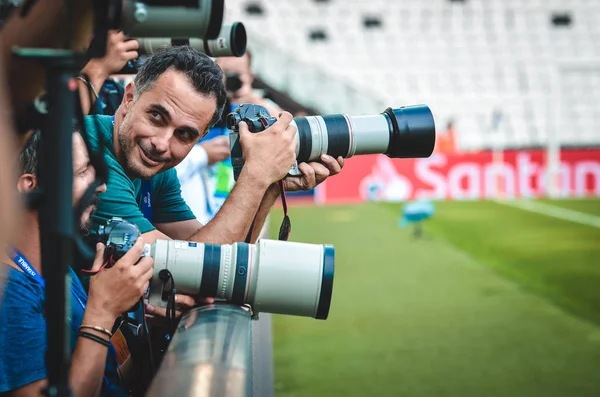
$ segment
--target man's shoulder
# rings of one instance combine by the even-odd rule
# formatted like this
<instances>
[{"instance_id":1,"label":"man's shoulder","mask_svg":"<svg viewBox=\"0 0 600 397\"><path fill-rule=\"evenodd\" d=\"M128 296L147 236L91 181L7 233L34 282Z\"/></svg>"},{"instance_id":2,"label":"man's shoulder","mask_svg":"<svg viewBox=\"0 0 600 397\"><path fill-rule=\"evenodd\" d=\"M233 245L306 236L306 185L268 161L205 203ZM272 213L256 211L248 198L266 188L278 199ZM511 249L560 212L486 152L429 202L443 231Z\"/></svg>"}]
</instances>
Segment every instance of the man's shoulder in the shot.
<instances>
[{"instance_id":1,"label":"man's shoulder","mask_svg":"<svg viewBox=\"0 0 600 397\"><path fill-rule=\"evenodd\" d=\"M22 306L35 306L41 310L44 299L44 287L36 281L29 277L23 272L19 271L12 267L7 265L0 265L4 267L3 274L0 279L4 279L5 283L3 291L4 295L2 299L2 305L0 309L17 307Z\"/></svg>"},{"instance_id":2,"label":"man's shoulder","mask_svg":"<svg viewBox=\"0 0 600 397\"><path fill-rule=\"evenodd\" d=\"M92 150L98 150L101 137L102 137L105 147L112 148L113 140L113 116L101 115L90 115L84 117L84 121L86 130L88 143L91 145Z\"/></svg>"},{"instance_id":3,"label":"man's shoulder","mask_svg":"<svg viewBox=\"0 0 600 397\"><path fill-rule=\"evenodd\" d=\"M31 279L25 274L3 264L7 267L6 272L6 283L4 287L4 294L0 308L0 393L15 389L46 377L44 358L46 332L43 305L44 288Z\"/></svg>"},{"instance_id":4,"label":"man's shoulder","mask_svg":"<svg viewBox=\"0 0 600 397\"><path fill-rule=\"evenodd\" d=\"M17 270L7 265L1 265L8 267L5 269L5 282L2 300L0 307L0 334L2 334L10 328L19 324L22 320L26 322L38 320L43 320L43 311L45 290L43 286L28 276L23 272Z\"/></svg>"}]
</instances>

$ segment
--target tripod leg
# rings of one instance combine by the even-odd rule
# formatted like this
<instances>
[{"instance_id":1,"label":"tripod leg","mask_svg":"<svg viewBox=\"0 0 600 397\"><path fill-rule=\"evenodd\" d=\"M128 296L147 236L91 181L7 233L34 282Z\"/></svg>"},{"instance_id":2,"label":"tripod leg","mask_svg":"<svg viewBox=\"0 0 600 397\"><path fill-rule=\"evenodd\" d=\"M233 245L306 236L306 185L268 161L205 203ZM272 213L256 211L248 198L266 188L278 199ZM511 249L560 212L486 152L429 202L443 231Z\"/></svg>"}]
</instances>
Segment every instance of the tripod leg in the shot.
<instances>
[{"instance_id":1,"label":"tripod leg","mask_svg":"<svg viewBox=\"0 0 600 397\"><path fill-rule=\"evenodd\" d=\"M414 237L416 238L420 238L422 235L422 226L421 222L416 222L415 224L414 233Z\"/></svg>"}]
</instances>

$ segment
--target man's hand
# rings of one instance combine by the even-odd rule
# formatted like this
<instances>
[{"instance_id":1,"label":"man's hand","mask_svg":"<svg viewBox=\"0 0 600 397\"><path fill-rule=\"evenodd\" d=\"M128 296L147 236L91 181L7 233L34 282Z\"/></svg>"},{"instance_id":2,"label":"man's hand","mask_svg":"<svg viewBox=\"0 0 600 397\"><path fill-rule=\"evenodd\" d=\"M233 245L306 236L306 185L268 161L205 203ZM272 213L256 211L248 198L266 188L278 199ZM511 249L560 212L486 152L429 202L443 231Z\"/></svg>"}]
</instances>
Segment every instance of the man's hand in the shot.
<instances>
[{"instance_id":1,"label":"man's hand","mask_svg":"<svg viewBox=\"0 0 600 397\"><path fill-rule=\"evenodd\" d=\"M214 303L214 298L208 298L197 296L191 296L179 294L175 294L175 300L176 304L179 310L176 310L176 317L180 317L183 311L188 310L195 306ZM166 317L166 308L162 307L158 307L148 304L150 305L146 305L146 313L151 314L162 317Z\"/></svg>"},{"instance_id":2,"label":"man's hand","mask_svg":"<svg viewBox=\"0 0 600 397\"><path fill-rule=\"evenodd\" d=\"M139 238L133 247L109 269L104 269L90 278L90 284L87 310L91 310L99 315L113 316L112 321L129 309L141 298L148 288L149 282L153 275L153 259L149 257L144 257L140 259L144 244L143 238ZM104 261L105 246L99 242L96 247L96 255L93 266L91 271L97 271L101 268Z\"/></svg>"},{"instance_id":3,"label":"man's hand","mask_svg":"<svg viewBox=\"0 0 600 397\"><path fill-rule=\"evenodd\" d=\"M107 78L111 75L121 70L128 61L138 58L138 54L137 50L139 46L138 40L127 40L123 33L117 30L110 30L108 34L107 41L106 55L102 58L90 60L81 71L87 78L87 84L79 80L79 94L83 115L89 114L92 106L97 98L91 92L99 93L102 86ZM94 90L89 87L90 83Z\"/></svg>"},{"instance_id":4,"label":"man's hand","mask_svg":"<svg viewBox=\"0 0 600 397\"><path fill-rule=\"evenodd\" d=\"M207 154L208 158L208 165L212 165L220 161L222 161L230 157L230 149L229 138L225 136L220 136L201 143L201 145L205 150Z\"/></svg>"},{"instance_id":5,"label":"man's hand","mask_svg":"<svg viewBox=\"0 0 600 397\"><path fill-rule=\"evenodd\" d=\"M337 160L330 156L325 154L321 155L321 162L300 163L298 167L303 175L299 176L292 176L288 175L284 180L284 187L286 191L291 191L308 190L312 189L329 177L338 174L342 169L344 165L344 159L340 156Z\"/></svg>"},{"instance_id":6,"label":"man's hand","mask_svg":"<svg viewBox=\"0 0 600 397\"><path fill-rule=\"evenodd\" d=\"M295 126L291 125L293 118L289 112L282 112L278 120L271 126L264 131L257 133L250 133L246 124L242 121L239 125L240 142L245 160L245 164L242 170L242 174L248 174L256 181L262 183L265 189L271 184L280 180L285 177L290 169L293 165L296 157L295 152L297 144L296 134L297 130Z\"/></svg>"},{"instance_id":7,"label":"man's hand","mask_svg":"<svg viewBox=\"0 0 600 397\"><path fill-rule=\"evenodd\" d=\"M126 65L128 61L138 58L138 53L139 43L133 39L127 39L125 35L120 31L116 30L111 30L108 32L106 53L103 58L96 59L92 59L87 63L82 72L89 76L91 80L98 79L103 81L110 75L118 72Z\"/></svg>"}]
</instances>

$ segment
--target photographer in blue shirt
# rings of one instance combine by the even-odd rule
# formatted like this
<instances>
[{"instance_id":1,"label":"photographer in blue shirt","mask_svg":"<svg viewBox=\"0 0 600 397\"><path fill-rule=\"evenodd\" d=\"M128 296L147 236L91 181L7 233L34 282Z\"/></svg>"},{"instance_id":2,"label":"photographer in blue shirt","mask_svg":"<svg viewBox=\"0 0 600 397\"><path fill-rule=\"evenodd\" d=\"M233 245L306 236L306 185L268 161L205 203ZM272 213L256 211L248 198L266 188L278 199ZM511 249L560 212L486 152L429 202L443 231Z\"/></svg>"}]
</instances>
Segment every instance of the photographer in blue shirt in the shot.
<instances>
[{"instance_id":1,"label":"photographer in blue shirt","mask_svg":"<svg viewBox=\"0 0 600 397\"><path fill-rule=\"evenodd\" d=\"M141 238L130 251L110 268L100 270L104 260L104 247L101 243L96 246L96 256L92 269L98 273L91 277L88 296L73 270L69 269L71 281L69 288L71 347L72 354L69 378L71 389L75 397L116 396L128 396L123 380L130 356L120 328L113 333L113 327L117 318L135 304L146 290L153 273L153 260L149 257L144 257L135 265L141 254L144 242ZM38 216L36 211L28 210L21 219L21 232L14 236L8 253L0 253L0 261L6 272L3 303L0 307L0 394L11 396L39 396L48 379L45 358L47 347L45 314L43 310L45 291L41 265ZM96 180L95 170L90 161L86 146L80 134L76 132L73 136L73 193L74 209L78 205L88 187ZM41 134L36 131L28 141L20 157L21 174L18 180L17 188L20 193L35 191L38 187L39 159L41 148ZM83 211L80 223L81 233L88 233L95 202ZM107 186L101 185L96 190L96 194L104 192Z\"/></svg>"}]
</instances>

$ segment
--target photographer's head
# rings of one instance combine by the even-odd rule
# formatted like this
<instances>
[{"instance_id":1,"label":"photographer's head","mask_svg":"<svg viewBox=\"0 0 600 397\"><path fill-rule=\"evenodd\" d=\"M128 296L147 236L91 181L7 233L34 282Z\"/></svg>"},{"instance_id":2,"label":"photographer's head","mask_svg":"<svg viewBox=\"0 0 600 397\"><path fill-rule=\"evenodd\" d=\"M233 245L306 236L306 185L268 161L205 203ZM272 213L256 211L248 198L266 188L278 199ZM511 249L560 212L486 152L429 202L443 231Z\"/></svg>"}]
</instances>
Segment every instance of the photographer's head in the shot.
<instances>
[{"instance_id":1,"label":"photographer's head","mask_svg":"<svg viewBox=\"0 0 600 397\"><path fill-rule=\"evenodd\" d=\"M151 56L141 67L134 81L127 86L122 103L115 117L115 127L118 132L118 142L117 155L121 164L130 177L139 177L147 179L180 163L194 146L220 118L226 101L226 94L221 69L207 56L188 47L172 47Z\"/></svg>"},{"instance_id":2,"label":"photographer's head","mask_svg":"<svg viewBox=\"0 0 600 397\"><path fill-rule=\"evenodd\" d=\"M91 163L87 148L83 139L79 132L73 132L73 205L75 209L78 206L86 191L96 178L95 170ZM20 173L17 186L20 193L24 193L31 192L37 189L39 185L39 175L40 159L42 147L42 142L41 131L35 131L27 142L21 153L19 161L20 169ZM91 226L91 216L96 207L98 200L98 195L106 190L106 185L102 184L95 191L96 195L88 207L84 210L80 220L80 231L84 233L88 232ZM30 211L33 215L35 211Z\"/></svg>"},{"instance_id":3,"label":"photographer's head","mask_svg":"<svg viewBox=\"0 0 600 397\"><path fill-rule=\"evenodd\" d=\"M226 76L238 76L240 86L236 91L232 92L228 91L227 93L232 103L236 104L243 103L246 99L252 95L252 84L254 80L254 75L251 66L251 54L249 50L246 50L245 54L241 57L220 57L216 59L216 63L220 66Z\"/></svg>"},{"instance_id":4,"label":"photographer's head","mask_svg":"<svg viewBox=\"0 0 600 397\"><path fill-rule=\"evenodd\" d=\"M96 171L91 162L87 147L81 135L76 132L73 136L73 200L74 206L78 206L88 188L96 181ZM89 232L92 225L92 219L91 217L99 202L99 194L106 191L106 184L103 183L95 189L95 194L91 199L89 204L82 212L80 222L80 232L85 235Z\"/></svg>"}]
</instances>

